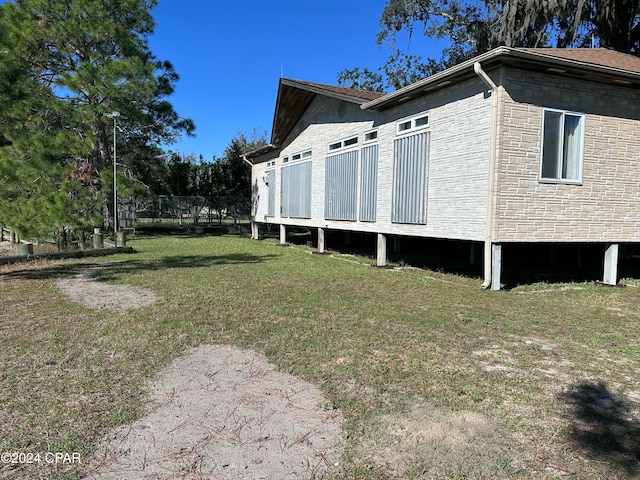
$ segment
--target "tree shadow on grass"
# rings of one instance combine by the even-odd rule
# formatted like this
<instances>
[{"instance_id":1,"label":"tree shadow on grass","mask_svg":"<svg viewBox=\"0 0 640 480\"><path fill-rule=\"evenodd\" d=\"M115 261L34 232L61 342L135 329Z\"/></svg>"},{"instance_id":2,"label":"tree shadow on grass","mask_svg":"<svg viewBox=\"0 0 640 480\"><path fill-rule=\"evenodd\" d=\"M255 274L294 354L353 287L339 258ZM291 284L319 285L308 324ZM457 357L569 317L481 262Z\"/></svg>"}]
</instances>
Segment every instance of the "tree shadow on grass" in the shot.
<instances>
[{"instance_id":1,"label":"tree shadow on grass","mask_svg":"<svg viewBox=\"0 0 640 480\"><path fill-rule=\"evenodd\" d=\"M613 469L635 477L640 473L640 421L632 417L632 407L629 402L609 391L604 383L583 382L575 385L568 391L559 396L565 402L567 407L566 411L572 425L572 429L569 435L571 441L592 458L607 464Z\"/></svg>"},{"instance_id":2,"label":"tree shadow on grass","mask_svg":"<svg viewBox=\"0 0 640 480\"><path fill-rule=\"evenodd\" d=\"M131 272L154 271L166 269L187 268L204 268L218 265L251 264L263 263L276 255L255 255L239 253L223 255L192 255L163 257L156 260L131 260L84 263L66 263L40 268L37 263L26 264L24 268L12 268L0 274L0 278L33 279L54 279L72 276L89 272L92 276L100 280L110 280L115 279L119 276Z\"/></svg>"}]
</instances>

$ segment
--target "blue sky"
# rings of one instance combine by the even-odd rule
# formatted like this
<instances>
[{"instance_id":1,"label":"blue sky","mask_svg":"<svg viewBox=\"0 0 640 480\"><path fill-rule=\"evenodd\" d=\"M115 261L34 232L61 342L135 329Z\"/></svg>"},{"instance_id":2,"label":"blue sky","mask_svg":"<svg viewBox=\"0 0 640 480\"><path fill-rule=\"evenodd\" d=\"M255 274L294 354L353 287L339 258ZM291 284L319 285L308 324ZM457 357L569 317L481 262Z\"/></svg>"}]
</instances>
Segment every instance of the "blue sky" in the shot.
<instances>
[{"instance_id":1,"label":"blue sky","mask_svg":"<svg viewBox=\"0 0 640 480\"><path fill-rule=\"evenodd\" d=\"M375 42L379 28L379 20L386 0L237 0L233 1L207 0L159 0L159 4L152 12L156 22L155 34L149 38L150 49L159 59L171 61L180 77L176 92L170 99L180 116L192 118L196 124L196 137L183 140L165 149L203 157L208 161L215 155L220 157L236 133L243 132L249 136L256 129L270 137L278 80L283 72L283 77L336 85L338 71L357 66L374 70L383 65L393 50L391 45L378 46ZM418 34L409 43L406 35L398 38L397 48L415 55L441 57L439 52L429 40Z\"/></svg>"}]
</instances>

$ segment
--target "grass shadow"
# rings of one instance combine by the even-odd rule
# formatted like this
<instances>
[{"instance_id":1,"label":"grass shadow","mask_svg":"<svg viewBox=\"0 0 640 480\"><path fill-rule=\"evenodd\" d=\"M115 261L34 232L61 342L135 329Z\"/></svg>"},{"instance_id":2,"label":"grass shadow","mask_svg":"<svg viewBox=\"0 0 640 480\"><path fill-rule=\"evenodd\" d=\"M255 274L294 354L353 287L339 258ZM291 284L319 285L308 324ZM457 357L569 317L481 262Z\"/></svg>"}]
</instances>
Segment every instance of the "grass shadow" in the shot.
<instances>
[{"instance_id":1,"label":"grass shadow","mask_svg":"<svg viewBox=\"0 0 640 480\"><path fill-rule=\"evenodd\" d=\"M570 440L593 459L608 464L612 469L624 471L629 476L637 476L640 472L640 422L631 416L631 405L622 398L612 393L603 382L584 382L575 385L568 391L560 395L561 399L565 402L572 427L570 434Z\"/></svg>"},{"instance_id":2,"label":"grass shadow","mask_svg":"<svg viewBox=\"0 0 640 480\"><path fill-rule=\"evenodd\" d=\"M35 279L54 279L67 277L93 270L92 276L100 280L112 280L123 274L133 271L151 271L180 268L199 268L221 265L260 263L270 260L276 255L255 255L239 253L221 255L192 255L163 257L156 260L129 260L99 263L95 262L87 263L59 264L38 269L38 263L30 264L28 268L12 269L0 273L0 278L13 278L30 280Z\"/></svg>"}]
</instances>

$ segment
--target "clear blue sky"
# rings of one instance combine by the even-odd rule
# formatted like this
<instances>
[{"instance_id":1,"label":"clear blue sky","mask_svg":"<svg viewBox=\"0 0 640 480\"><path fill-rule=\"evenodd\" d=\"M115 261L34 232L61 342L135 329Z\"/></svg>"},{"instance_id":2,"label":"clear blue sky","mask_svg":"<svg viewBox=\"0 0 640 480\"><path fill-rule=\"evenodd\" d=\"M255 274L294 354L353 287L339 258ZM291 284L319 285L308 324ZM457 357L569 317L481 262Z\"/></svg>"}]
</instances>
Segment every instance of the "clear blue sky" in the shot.
<instances>
[{"instance_id":1,"label":"clear blue sky","mask_svg":"<svg viewBox=\"0 0 640 480\"><path fill-rule=\"evenodd\" d=\"M238 131L250 136L254 129L270 138L278 81L282 73L288 78L336 85L338 71L358 66L374 70L383 65L393 50L389 45L378 46L375 42L379 28L379 20L386 0L159 0L159 4L152 12L156 22L155 34L149 38L150 49L159 59L171 61L180 77L175 94L170 99L180 116L192 118L196 125L196 138L187 138L165 149L196 155L202 154L205 160L222 156L225 148ZM398 38L397 48L415 55L440 57L440 53L431 42L418 32L409 43L406 35Z\"/></svg>"}]
</instances>

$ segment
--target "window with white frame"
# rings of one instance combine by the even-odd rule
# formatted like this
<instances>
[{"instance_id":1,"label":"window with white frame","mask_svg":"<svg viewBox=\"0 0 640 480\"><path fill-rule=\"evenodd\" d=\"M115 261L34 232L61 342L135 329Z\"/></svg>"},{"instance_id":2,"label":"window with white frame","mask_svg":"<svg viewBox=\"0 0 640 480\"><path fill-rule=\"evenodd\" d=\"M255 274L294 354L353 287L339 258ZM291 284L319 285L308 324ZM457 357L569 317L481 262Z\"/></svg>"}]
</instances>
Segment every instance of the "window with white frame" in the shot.
<instances>
[{"instance_id":1,"label":"window with white frame","mask_svg":"<svg viewBox=\"0 0 640 480\"><path fill-rule=\"evenodd\" d=\"M544 181L581 182L584 144L584 114L559 110L543 109L543 118L542 147L541 161L540 180Z\"/></svg>"},{"instance_id":2,"label":"window with white frame","mask_svg":"<svg viewBox=\"0 0 640 480\"><path fill-rule=\"evenodd\" d=\"M414 131L419 129L429 127L429 113L424 113L414 118L406 119L398 122L397 127L397 134L402 134Z\"/></svg>"},{"instance_id":3,"label":"window with white frame","mask_svg":"<svg viewBox=\"0 0 640 480\"><path fill-rule=\"evenodd\" d=\"M365 143L370 142L377 140L378 136L378 131L376 130L368 132L367 131L364 135L364 141Z\"/></svg>"},{"instance_id":4,"label":"window with white frame","mask_svg":"<svg viewBox=\"0 0 640 480\"><path fill-rule=\"evenodd\" d=\"M356 145L358 142L358 137L356 136L347 139L330 143L328 147L328 151L332 151L337 150L351 146Z\"/></svg>"},{"instance_id":5,"label":"window with white frame","mask_svg":"<svg viewBox=\"0 0 640 480\"><path fill-rule=\"evenodd\" d=\"M291 155L291 160L292 162L301 160L302 159L306 159L311 157L312 155L312 150L307 150L302 152L301 152Z\"/></svg>"}]
</instances>

